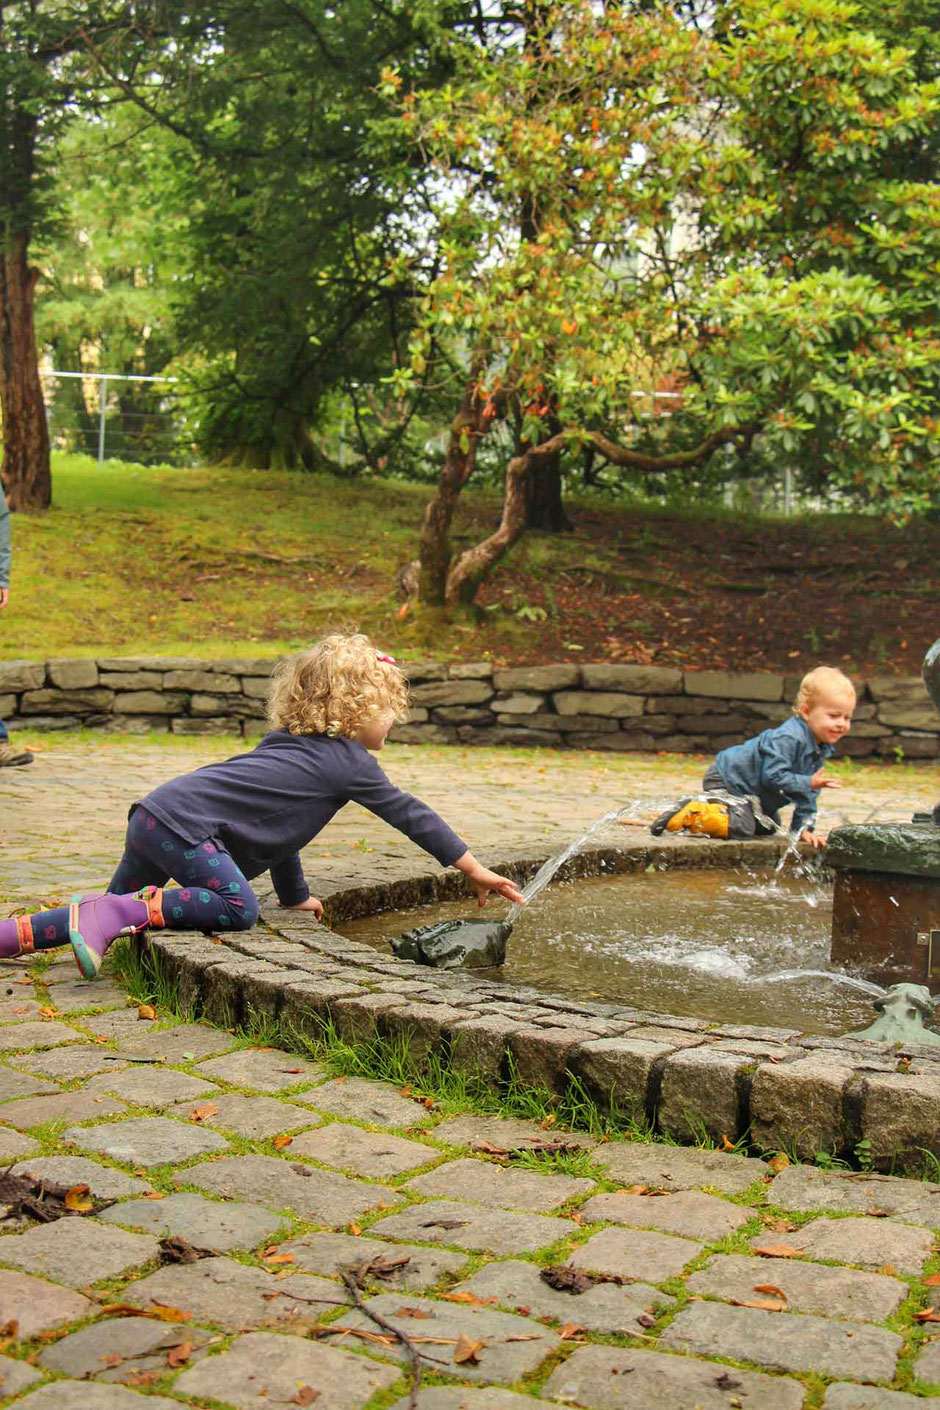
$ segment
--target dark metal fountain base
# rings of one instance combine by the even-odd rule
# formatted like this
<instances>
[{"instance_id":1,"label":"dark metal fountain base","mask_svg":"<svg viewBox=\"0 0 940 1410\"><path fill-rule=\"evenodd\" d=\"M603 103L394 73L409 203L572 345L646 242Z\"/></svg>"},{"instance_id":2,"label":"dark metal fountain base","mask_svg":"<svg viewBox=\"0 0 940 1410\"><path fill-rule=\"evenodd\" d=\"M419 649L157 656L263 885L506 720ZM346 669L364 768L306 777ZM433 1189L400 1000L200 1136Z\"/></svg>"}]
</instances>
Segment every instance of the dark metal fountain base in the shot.
<instances>
[{"instance_id":1,"label":"dark metal fountain base","mask_svg":"<svg viewBox=\"0 0 940 1410\"><path fill-rule=\"evenodd\" d=\"M505 961L507 941L513 926L507 921L494 921L483 918L445 921L415 929L390 942L393 952L401 958L443 969L462 968L488 968L502 965Z\"/></svg>"},{"instance_id":2,"label":"dark metal fountain base","mask_svg":"<svg viewBox=\"0 0 940 1410\"><path fill-rule=\"evenodd\" d=\"M833 907L831 961L884 986L900 983L923 984L933 993L940 993L940 831L930 821L905 824L864 824L839 828L831 834L826 860L836 873Z\"/></svg>"}]
</instances>

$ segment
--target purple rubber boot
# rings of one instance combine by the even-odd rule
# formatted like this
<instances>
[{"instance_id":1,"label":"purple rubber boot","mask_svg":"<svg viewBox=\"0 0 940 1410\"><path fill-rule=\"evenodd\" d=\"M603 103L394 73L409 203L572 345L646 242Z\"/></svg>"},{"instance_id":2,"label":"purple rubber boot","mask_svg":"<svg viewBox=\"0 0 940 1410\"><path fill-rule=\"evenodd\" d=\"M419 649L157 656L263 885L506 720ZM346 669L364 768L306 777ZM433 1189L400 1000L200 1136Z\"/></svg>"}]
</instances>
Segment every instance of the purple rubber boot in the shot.
<instances>
[{"instance_id":1,"label":"purple rubber boot","mask_svg":"<svg viewBox=\"0 0 940 1410\"><path fill-rule=\"evenodd\" d=\"M6 920L0 921L0 959L9 959L34 952L34 940L29 916L19 916Z\"/></svg>"},{"instance_id":2,"label":"purple rubber boot","mask_svg":"<svg viewBox=\"0 0 940 1410\"><path fill-rule=\"evenodd\" d=\"M162 890L146 887L144 892L121 895L106 893L73 896L69 909L69 935L78 966L84 978L93 979L98 974L105 953L112 941L122 935L134 934L152 925L162 925Z\"/></svg>"}]
</instances>

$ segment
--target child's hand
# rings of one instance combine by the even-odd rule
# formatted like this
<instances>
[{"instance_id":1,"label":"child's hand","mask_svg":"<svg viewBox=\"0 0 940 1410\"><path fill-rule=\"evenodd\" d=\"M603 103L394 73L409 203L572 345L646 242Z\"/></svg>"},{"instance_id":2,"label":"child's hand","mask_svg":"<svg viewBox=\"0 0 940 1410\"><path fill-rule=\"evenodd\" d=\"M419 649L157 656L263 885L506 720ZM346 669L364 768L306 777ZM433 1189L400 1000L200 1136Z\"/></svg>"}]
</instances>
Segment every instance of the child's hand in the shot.
<instances>
[{"instance_id":1,"label":"child's hand","mask_svg":"<svg viewBox=\"0 0 940 1410\"><path fill-rule=\"evenodd\" d=\"M817 850L826 846L826 840L808 829L804 829L800 835L800 841L809 845Z\"/></svg>"},{"instance_id":2,"label":"child's hand","mask_svg":"<svg viewBox=\"0 0 940 1410\"><path fill-rule=\"evenodd\" d=\"M316 919L321 920L323 913L323 906L319 899L311 895L302 902L292 906L285 906L281 901L277 901L278 907L303 911L312 911L315 915Z\"/></svg>"},{"instance_id":3,"label":"child's hand","mask_svg":"<svg viewBox=\"0 0 940 1410\"><path fill-rule=\"evenodd\" d=\"M811 776L810 781L812 790L819 790L823 788L842 788L844 785L838 779L828 776L825 769L820 769Z\"/></svg>"},{"instance_id":4,"label":"child's hand","mask_svg":"<svg viewBox=\"0 0 940 1410\"><path fill-rule=\"evenodd\" d=\"M468 850L452 864L463 872L477 896L479 908L485 906L488 896L491 891L514 903L524 904L524 898L516 885L510 880L483 867Z\"/></svg>"},{"instance_id":5,"label":"child's hand","mask_svg":"<svg viewBox=\"0 0 940 1410\"><path fill-rule=\"evenodd\" d=\"M479 873L472 875L468 874L468 880L477 897L480 909L485 906L490 891L494 892L505 899L515 903L524 904L524 898L516 885L509 879L480 867Z\"/></svg>"}]
</instances>

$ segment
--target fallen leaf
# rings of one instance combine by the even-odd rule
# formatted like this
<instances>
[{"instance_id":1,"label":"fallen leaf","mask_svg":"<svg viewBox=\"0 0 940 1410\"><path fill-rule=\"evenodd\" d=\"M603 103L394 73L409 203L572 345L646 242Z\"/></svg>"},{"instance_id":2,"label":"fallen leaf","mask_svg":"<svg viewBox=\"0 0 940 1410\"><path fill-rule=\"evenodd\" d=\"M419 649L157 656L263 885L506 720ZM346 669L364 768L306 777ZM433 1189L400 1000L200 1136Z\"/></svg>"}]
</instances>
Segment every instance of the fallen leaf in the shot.
<instances>
[{"instance_id":1,"label":"fallen leaf","mask_svg":"<svg viewBox=\"0 0 940 1410\"><path fill-rule=\"evenodd\" d=\"M936 1286L940 1285L940 1274L936 1274L925 1277L923 1281L926 1286Z\"/></svg>"},{"instance_id":2,"label":"fallen leaf","mask_svg":"<svg viewBox=\"0 0 940 1410\"><path fill-rule=\"evenodd\" d=\"M87 1212L93 1209L94 1203L90 1193L90 1187L86 1184L78 1184L67 1190L65 1197L65 1205L67 1209L77 1212Z\"/></svg>"},{"instance_id":3,"label":"fallen leaf","mask_svg":"<svg viewBox=\"0 0 940 1410\"><path fill-rule=\"evenodd\" d=\"M205 1102L190 1109L189 1116L190 1120L197 1123L206 1119L218 1113L218 1106L212 1102Z\"/></svg>"},{"instance_id":4,"label":"fallen leaf","mask_svg":"<svg viewBox=\"0 0 940 1410\"><path fill-rule=\"evenodd\" d=\"M399 1090L399 1094L405 1097L410 1097L412 1093L411 1085L407 1084L406 1086Z\"/></svg>"},{"instance_id":5,"label":"fallen leaf","mask_svg":"<svg viewBox=\"0 0 940 1410\"><path fill-rule=\"evenodd\" d=\"M789 1245L783 1244L771 1245L773 1244L754 1246L754 1252L759 1255L764 1257L781 1258L790 1258L797 1257L799 1253L798 1250Z\"/></svg>"},{"instance_id":6,"label":"fallen leaf","mask_svg":"<svg viewBox=\"0 0 940 1410\"><path fill-rule=\"evenodd\" d=\"M468 1291L457 1291L443 1295L446 1300L476 1306L485 1306L497 1303L497 1297L482 1298Z\"/></svg>"},{"instance_id":7,"label":"fallen leaf","mask_svg":"<svg viewBox=\"0 0 940 1410\"><path fill-rule=\"evenodd\" d=\"M275 1254L264 1258L265 1265L272 1265L289 1264L294 1262L294 1255L290 1252Z\"/></svg>"},{"instance_id":8,"label":"fallen leaf","mask_svg":"<svg viewBox=\"0 0 940 1410\"><path fill-rule=\"evenodd\" d=\"M788 1168L791 1162L787 1156L781 1152L767 1162L768 1168L777 1174Z\"/></svg>"},{"instance_id":9,"label":"fallen leaf","mask_svg":"<svg viewBox=\"0 0 940 1410\"><path fill-rule=\"evenodd\" d=\"M214 1256L215 1251L208 1249L194 1246L181 1235L170 1235L160 1240L159 1249L162 1262L168 1263L191 1264L204 1258Z\"/></svg>"},{"instance_id":10,"label":"fallen leaf","mask_svg":"<svg viewBox=\"0 0 940 1410\"><path fill-rule=\"evenodd\" d=\"M549 1129L556 1124L557 1117L553 1114L546 1117L540 1124L540 1129L545 1130Z\"/></svg>"},{"instance_id":11,"label":"fallen leaf","mask_svg":"<svg viewBox=\"0 0 940 1410\"><path fill-rule=\"evenodd\" d=\"M192 1344L190 1340L185 1340L169 1349L167 1355L167 1366L171 1368L176 1368L186 1363L190 1358L192 1351Z\"/></svg>"},{"instance_id":12,"label":"fallen leaf","mask_svg":"<svg viewBox=\"0 0 940 1410\"><path fill-rule=\"evenodd\" d=\"M303 1385L298 1388L290 1403L304 1407L311 1405L320 1397L320 1391L314 1389L308 1385Z\"/></svg>"},{"instance_id":13,"label":"fallen leaf","mask_svg":"<svg viewBox=\"0 0 940 1410\"><path fill-rule=\"evenodd\" d=\"M142 1197L151 1200L161 1200L166 1198L166 1194L160 1191L152 1190L144 1193Z\"/></svg>"},{"instance_id":14,"label":"fallen leaf","mask_svg":"<svg viewBox=\"0 0 940 1410\"><path fill-rule=\"evenodd\" d=\"M44 1019L54 1019L57 1015L57 1010L52 1005L45 1005L40 1007L39 1012L40 1017Z\"/></svg>"},{"instance_id":15,"label":"fallen leaf","mask_svg":"<svg viewBox=\"0 0 940 1410\"><path fill-rule=\"evenodd\" d=\"M638 1324L647 1329L655 1325L656 1317L647 1311L638 1315L635 1320Z\"/></svg>"},{"instance_id":16,"label":"fallen leaf","mask_svg":"<svg viewBox=\"0 0 940 1410\"><path fill-rule=\"evenodd\" d=\"M540 1277L542 1281L555 1290L568 1292L573 1295L579 1295L590 1290L599 1281L594 1276L579 1269L563 1265L553 1265L540 1269Z\"/></svg>"},{"instance_id":17,"label":"fallen leaf","mask_svg":"<svg viewBox=\"0 0 940 1410\"><path fill-rule=\"evenodd\" d=\"M726 1152L733 1152L735 1149L735 1143L731 1141L726 1133L721 1133L721 1140L719 1146L719 1150Z\"/></svg>"},{"instance_id":18,"label":"fallen leaf","mask_svg":"<svg viewBox=\"0 0 940 1410\"><path fill-rule=\"evenodd\" d=\"M433 1314L419 1307L403 1306L392 1315L417 1319L430 1319Z\"/></svg>"},{"instance_id":19,"label":"fallen leaf","mask_svg":"<svg viewBox=\"0 0 940 1410\"><path fill-rule=\"evenodd\" d=\"M453 1357L455 1364L479 1364L479 1353L483 1348L483 1343L470 1338L461 1332L457 1339Z\"/></svg>"},{"instance_id":20,"label":"fallen leaf","mask_svg":"<svg viewBox=\"0 0 940 1410\"><path fill-rule=\"evenodd\" d=\"M24 1004L22 1005L17 1005L13 1006L11 1012L17 1015L28 1012L28 1005Z\"/></svg>"},{"instance_id":21,"label":"fallen leaf","mask_svg":"<svg viewBox=\"0 0 940 1410\"><path fill-rule=\"evenodd\" d=\"M929 1308L916 1312L914 1315L915 1320L919 1322L940 1322L940 1310Z\"/></svg>"},{"instance_id":22,"label":"fallen leaf","mask_svg":"<svg viewBox=\"0 0 940 1410\"><path fill-rule=\"evenodd\" d=\"M288 1069L277 1069L281 1072L292 1075L302 1074L303 1069L292 1068Z\"/></svg>"},{"instance_id":23,"label":"fallen leaf","mask_svg":"<svg viewBox=\"0 0 940 1410\"><path fill-rule=\"evenodd\" d=\"M157 1015L156 1010L154 1006L149 1004L140 1004L137 1011L139 1020L155 1021Z\"/></svg>"},{"instance_id":24,"label":"fallen leaf","mask_svg":"<svg viewBox=\"0 0 940 1410\"><path fill-rule=\"evenodd\" d=\"M189 1321L193 1315L191 1311L187 1311L154 1301L152 1307L140 1307L124 1303L106 1304L102 1306L101 1311L102 1315L118 1316L125 1317L129 1316L149 1318L174 1323Z\"/></svg>"},{"instance_id":25,"label":"fallen leaf","mask_svg":"<svg viewBox=\"0 0 940 1410\"><path fill-rule=\"evenodd\" d=\"M753 1290L756 1292L769 1294L781 1300L786 1303L787 1297L784 1291L776 1285L769 1284L754 1285Z\"/></svg>"},{"instance_id":26,"label":"fallen leaf","mask_svg":"<svg viewBox=\"0 0 940 1410\"><path fill-rule=\"evenodd\" d=\"M274 1137L273 1142L275 1150L283 1150L291 1144L293 1139L290 1135L282 1134Z\"/></svg>"},{"instance_id":27,"label":"fallen leaf","mask_svg":"<svg viewBox=\"0 0 940 1410\"><path fill-rule=\"evenodd\" d=\"M350 1222L347 1227L347 1231L350 1235L357 1236L361 1235L362 1231L360 1226L354 1222Z\"/></svg>"},{"instance_id":28,"label":"fallen leaf","mask_svg":"<svg viewBox=\"0 0 940 1410\"><path fill-rule=\"evenodd\" d=\"M588 1330L583 1325L572 1322L568 1322L563 1325L558 1333L561 1340L572 1340L585 1334Z\"/></svg>"},{"instance_id":29,"label":"fallen leaf","mask_svg":"<svg viewBox=\"0 0 940 1410\"><path fill-rule=\"evenodd\" d=\"M786 1310L787 1305L785 1301L766 1299L742 1300L734 1299L730 1299L731 1305L766 1310L770 1312L778 1312Z\"/></svg>"},{"instance_id":30,"label":"fallen leaf","mask_svg":"<svg viewBox=\"0 0 940 1410\"><path fill-rule=\"evenodd\" d=\"M879 1208L873 1207L867 1209L865 1212L866 1216L874 1218L889 1218L889 1211Z\"/></svg>"},{"instance_id":31,"label":"fallen leaf","mask_svg":"<svg viewBox=\"0 0 940 1410\"><path fill-rule=\"evenodd\" d=\"M107 1353L98 1358L103 1364L106 1367L112 1368L121 1364L124 1358L120 1354L114 1353Z\"/></svg>"}]
</instances>

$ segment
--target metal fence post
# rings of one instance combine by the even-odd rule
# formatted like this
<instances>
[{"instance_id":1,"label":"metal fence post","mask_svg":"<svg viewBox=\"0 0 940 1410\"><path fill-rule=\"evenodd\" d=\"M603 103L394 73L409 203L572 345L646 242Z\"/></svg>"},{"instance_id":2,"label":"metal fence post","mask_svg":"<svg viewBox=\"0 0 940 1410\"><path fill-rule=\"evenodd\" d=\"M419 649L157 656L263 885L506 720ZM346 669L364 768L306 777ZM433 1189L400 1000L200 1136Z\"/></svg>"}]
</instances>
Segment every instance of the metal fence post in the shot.
<instances>
[{"instance_id":1,"label":"metal fence post","mask_svg":"<svg viewBox=\"0 0 940 1410\"><path fill-rule=\"evenodd\" d=\"M107 393L108 375L101 375L99 427L98 440L98 468L102 470L104 457L105 441L105 430L107 403Z\"/></svg>"}]
</instances>

